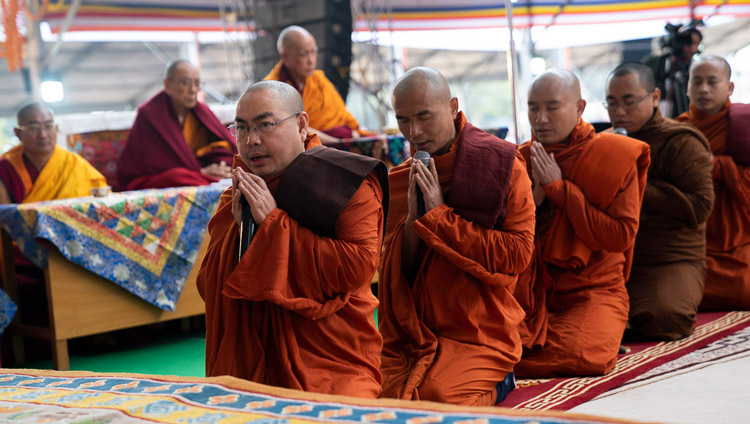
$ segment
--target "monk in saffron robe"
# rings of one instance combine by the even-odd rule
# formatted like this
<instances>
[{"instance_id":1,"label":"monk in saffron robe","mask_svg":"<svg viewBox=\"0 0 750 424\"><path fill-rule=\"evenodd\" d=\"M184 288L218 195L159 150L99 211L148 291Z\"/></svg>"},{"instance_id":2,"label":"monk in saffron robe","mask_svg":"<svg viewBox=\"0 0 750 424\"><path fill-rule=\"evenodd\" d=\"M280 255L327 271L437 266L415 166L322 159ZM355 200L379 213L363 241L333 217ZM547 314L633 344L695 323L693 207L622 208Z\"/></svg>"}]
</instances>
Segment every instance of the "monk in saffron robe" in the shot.
<instances>
[{"instance_id":1,"label":"monk in saffron robe","mask_svg":"<svg viewBox=\"0 0 750 424\"><path fill-rule=\"evenodd\" d=\"M529 178L514 145L482 131L467 122L442 75L431 68L413 68L395 84L393 104L400 130L415 149L432 154L429 169L418 161L409 160L390 171L391 202L379 283L379 322L384 341L382 357L383 397L488 406L501 401L514 386L513 368L521 356L521 339L517 328L525 313L512 295L519 273L527 266L533 251L534 206ZM417 198L417 186L423 195L424 212Z\"/></svg>"},{"instance_id":2,"label":"monk in saffron robe","mask_svg":"<svg viewBox=\"0 0 750 424\"><path fill-rule=\"evenodd\" d=\"M20 109L17 115L17 125L13 131L22 143L13 148L0 158L0 204L15 203L28 203L76 197L91 196L91 188L107 186L106 178L81 156L57 145L57 135L58 129L50 109L43 104L33 103ZM47 310L43 271L35 266L22 255L16 247L14 259L20 299L13 299L18 302L24 323L42 325L46 323Z\"/></svg>"},{"instance_id":3,"label":"monk in saffron robe","mask_svg":"<svg viewBox=\"0 0 750 424\"><path fill-rule=\"evenodd\" d=\"M341 138L359 137L361 132L357 121L347 109L344 101L321 69L316 71L318 49L314 37L306 30L299 26L290 26L281 31L277 43L277 48L281 59L264 79L284 82L293 86L302 96L305 110L310 117L309 131L318 135L322 142L331 142Z\"/></svg>"},{"instance_id":4,"label":"monk in saffron robe","mask_svg":"<svg viewBox=\"0 0 750 424\"><path fill-rule=\"evenodd\" d=\"M376 327L373 314L378 303L369 286L378 264L388 201L387 171L383 162L321 146L317 136L307 134L308 115L302 111L302 98L290 85L274 81L262 81L251 86L239 100L234 127L240 154L235 158L232 187L225 192L209 225L210 244L197 279L198 289L206 304L206 376L230 375L265 384L313 392L375 398L380 392L381 376L379 370L382 338ZM247 228L250 221L242 221L241 197L247 201L257 230L242 257L238 248L240 224Z\"/></svg>"},{"instance_id":5,"label":"monk in saffron robe","mask_svg":"<svg viewBox=\"0 0 750 424\"><path fill-rule=\"evenodd\" d=\"M629 271L649 161L649 148L645 143L615 134L596 134L593 126L580 119L587 102L581 98L579 79L567 71L552 69L538 76L531 85L528 96L529 116L533 139L520 147L533 182L536 213L535 255L529 267L520 275L515 294L527 313L521 331L524 348L523 358L516 367L516 374L523 378L606 374L614 367L628 316L628 298L625 286Z\"/></svg>"},{"instance_id":6,"label":"monk in saffron robe","mask_svg":"<svg viewBox=\"0 0 750 424\"><path fill-rule=\"evenodd\" d=\"M646 142L650 148L651 161L643 200L630 277L626 285L630 299L629 321L626 339L674 340L691 335L699 304L702 298L706 271L705 252L705 222L713 206L714 193L711 175L712 165L708 141L695 127L663 117L659 109L660 90L656 88L652 71L647 66L637 63L626 63L617 67L609 77L606 105L613 127L624 128L630 137Z\"/></svg>"},{"instance_id":7,"label":"monk in saffron robe","mask_svg":"<svg viewBox=\"0 0 750 424\"><path fill-rule=\"evenodd\" d=\"M707 221L707 239L706 246L707 272L701 309L713 310L750 309L750 127L750 105L733 103L729 99L735 86L731 81L731 68L724 58L707 56L694 63L691 68L688 85L688 95L691 101L689 110L677 119L694 124L708 139L713 157L713 168L712 173L715 195L714 208Z\"/></svg>"},{"instance_id":8,"label":"monk in saffron robe","mask_svg":"<svg viewBox=\"0 0 750 424\"><path fill-rule=\"evenodd\" d=\"M231 176L230 162L237 150L234 138L208 107L197 100L200 84L198 70L186 60L177 60L168 66L162 91L139 107L137 115L117 164L118 190L130 190L184 186L205 185Z\"/></svg>"}]
</instances>

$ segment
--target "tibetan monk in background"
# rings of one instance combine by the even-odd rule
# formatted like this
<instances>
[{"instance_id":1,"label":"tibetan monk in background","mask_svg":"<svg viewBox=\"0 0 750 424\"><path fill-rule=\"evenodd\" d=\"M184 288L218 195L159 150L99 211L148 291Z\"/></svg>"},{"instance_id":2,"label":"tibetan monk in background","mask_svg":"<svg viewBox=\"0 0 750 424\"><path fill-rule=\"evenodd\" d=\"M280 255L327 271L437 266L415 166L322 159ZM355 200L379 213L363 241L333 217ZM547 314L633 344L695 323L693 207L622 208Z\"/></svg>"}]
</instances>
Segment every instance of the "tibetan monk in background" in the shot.
<instances>
[{"instance_id":1,"label":"tibetan monk in background","mask_svg":"<svg viewBox=\"0 0 750 424\"><path fill-rule=\"evenodd\" d=\"M534 208L530 181L514 145L484 132L468 123L445 79L438 71L428 68L413 68L396 83L392 101L400 130L416 150L432 155L428 168L419 161L408 160L390 172L391 203L379 283L379 319L384 341L382 357L383 397L487 406L502 401L514 385L513 368L520 358L522 349L518 327L524 316L524 311L513 296L518 274L527 267L533 251Z\"/></svg>"},{"instance_id":2,"label":"tibetan monk in background","mask_svg":"<svg viewBox=\"0 0 750 424\"><path fill-rule=\"evenodd\" d=\"M688 83L689 111L679 116L678 120L691 123L703 132L708 139L713 155L713 182L716 196L713 211L707 220L707 273L701 309L715 310L750 309L750 124L750 104L734 104L729 100L734 88L731 78L731 68L724 58L707 56L692 64Z\"/></svg>"},{"instance_id":3,"label":"tibetan monk in background","mask_svg":"<svg viewBox=\"0 0 750 424\"><path fill-rule=\"evenodd\" d=\"M206 304L206 376L230 375L265 384L313 392L375 398L380 393L381 377L379 369L382 338L376 327L373 316L378 302L369 287L379 260L388 201L387 170L381 161L321 146L318 137L307 133L308 118L302 107L302 98L290 85L274 81L263 81L252 85L239 99L234 127L240 153L234 160L233 185L222 196L217 210L209 225L210 244L197 279L198 289ZM257 230L246 251L239 258L240 224L246 230L250 221L242 220L242 199L246 200Z\"/></svg>"},{"instance_id":4,"label":"tibetan monk in background","mask_svg":"<svg viewBox=\"0 0 750 424\"><path fill-rule=\"evenodd\" d=\"M237 152L234 138L208 107L196 99L200 88L199 71L186 60L177 60L168 66L163 84L164 90L140 106L125 147L118 160L117 166L118 190L129 190L185 186L206 185L230 176L232 157Z\"/></svg>"},{"instance_id":5,"label":"tibetan monk in background","mask_svg":"<svg viewBox=\"0 0 750 424\"><path fill-rule=\"evenodd\" d=\"M630 138L613 134L596 134L593 126L580 119L587 103L582 99L579 80L571 72L552 69L538 76L531 85L528 97L529 117L533 139L520 147L533 182L536 211L535 257L519 279L515 294L527 312L521 331L525 349L523 358L516 367L516 374L524 378L539 377L603 375L614 367L628 316L628 298L625 286L630 267L649 161L649 145Z\"/></svg>"},{"instance_id":6,"label":"tibetan monk in background","mask_svg":"<svg viewBox=\"0 0 750 424\"><path fill-rule=\"evenodd\" d=\"M51 110L45 104L33 103L21 108L17 114L17 125L14 130L21 143L9 151L0 158L0 204L15 203L28 203L86 196L91 196L91 188L107 186L106 178L81 156L57 145L57 137L58 129ZM16 248L15 255L16 274L19 286L20 306L24 323L46 325L47 310L43 271L32 264Z\"/></svg>"},{"instance_id":7,"label":"tibetan monk in background","mask_svg":"<svg viewBox=\"0 0 750 424\"><path fill-rule=\"evenodd\" d=\"M290 26L281 31L277 43L277 48L281 59L264 79L285 82L294 87L302 96L305 109L310 118L309 125L309 132L318 135L322 142L331 142L341 138L360 137L360 131L359 124L347 109L345 103L333 85L326 77L322 70L316 70L318 49L315 39L308 31L299 26Z\"/></svg>"},{"instance_id":8,"label":"tibetan monk in background","mask_svg":"<svg viewBox=\"0 0 750 424\"><path fill-rule=\"evenodd\" d=\"M713 206L714 194L711 172L713 165L707 140L695 127L663 117L659 109L660 91L655 85L653 73L649 67L638 63L626 63L617 67L610 76L607 87L605 104L614 128L624 128L631 137L649 144L651 162L644 194L630 277L626 284L630 300L629 322L626 339L675 340L691 334L703 293L706 270L705 248L706 244L705 223Z\"/></svg>"}]
</instances>

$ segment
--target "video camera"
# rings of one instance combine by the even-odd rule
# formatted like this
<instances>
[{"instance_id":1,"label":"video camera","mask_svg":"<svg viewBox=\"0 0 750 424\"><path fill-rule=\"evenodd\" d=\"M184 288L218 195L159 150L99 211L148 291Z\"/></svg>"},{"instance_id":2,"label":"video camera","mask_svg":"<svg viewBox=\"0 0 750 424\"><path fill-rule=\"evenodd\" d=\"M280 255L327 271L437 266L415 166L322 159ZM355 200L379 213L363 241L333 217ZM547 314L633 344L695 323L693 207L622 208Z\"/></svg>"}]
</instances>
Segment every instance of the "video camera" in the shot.
<instances>
[{"instance_id":1,"label":"video camera","mask_svg":"<svg viewBox=\"0 0 750 424\"><path fill-rule=\"evenodd\" d=\"M682 59L684 48L692 44L692 34L697 33L702 40L702 35L699 30L703 23L702 19L695 19L686 25L666 23L665 29L668 33L660 41L662 48L669 48L670 55L675 56Z\"/></svg>"}]
</instances>

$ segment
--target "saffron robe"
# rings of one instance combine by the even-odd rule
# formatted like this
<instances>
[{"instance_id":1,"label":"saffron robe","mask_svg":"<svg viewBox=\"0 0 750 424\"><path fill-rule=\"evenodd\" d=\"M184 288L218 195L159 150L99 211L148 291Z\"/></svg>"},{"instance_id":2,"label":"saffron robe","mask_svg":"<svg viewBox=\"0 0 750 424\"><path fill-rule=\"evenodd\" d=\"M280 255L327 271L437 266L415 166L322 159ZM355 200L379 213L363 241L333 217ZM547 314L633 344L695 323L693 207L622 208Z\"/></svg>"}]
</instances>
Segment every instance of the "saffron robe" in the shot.
<instances>
[{"instance_id":1,"label":"saffron robe","mask_svg":"<svg viewBox=\"0 0 750 424\"><path fill-rule=\"evenodd\" d=\"M360 129L357 121L346 108L345 103L333 85L327 78L322 70L316 70L306 80L302 91L297 87L286 68L279 61L264 79L285 82L296 88L302 96L305 111L310 117L309 123L310 127L327 133L332 136L339 138L348 138L352 136L352 131Z\"/></svg>"},{"instance_id":2,"label":"saffron robe","mask_svg":"<svg viewBox=\"0 0 750 424\"><path fill-rule=\"evenodd\" d=\"M107 186L106 178L81 156L60 146L56 146L50 159L41 170L37 170L29 160L24 158L22 145L18 145L6 153L0 161L0 179L5 185L13 201L17 203L25 203L86 196L91 196L90 188Z\"/></svg>"},{"instance_id":3,"label":"saffron robe","mask_svg":"<svg viewBox=\"0 0 750 424\"><path fill-rule=\"evenodd\" d=\"M593 126L580 119L570 136L570 142L543 146L548 153L552 153L562 172L562 179L542 186L547 199L537 209L537 220L534 257L530 265L519 278L515 293L526 312L526 317L520 329L525 349L523 358L516 367L516 375L523 378L606 374L613 368L628 317L628 298L625 286L630 266L649 160L649 145L633 139L613 134L596 134ZM525 158L530 158L530 141L519 148ZM531 173L531 162L527 159L528 168Z\"/></svg>"},{"instance_id":4,"label":"saffron robe","mask_svg":"<svg viewBox=\"0 0 750 424\"><path fill-rule=\"evenodd\" d=\"M728 154L738 139L748 140L747 118L736 127L737 134L730 134L730 109L750 110L750 105L732 104L728 100L724 108L717 114L709 115L690 105L690 110L677 119L693 124L708 138L713 156L713 179L715 194L714 208L707 221L706 250L707 272L701 309L712 310L750 309L750 167L738 163Z\"/></svg>"},{"instance_id":5,"label":"saffron robe","mask_svg":"<svg viewBox=\"0 0 750 424\"><path fill-rule=\"evenodd\" d=\"M118 160L117 166L118 190L132 190L150 188L161 188L194 185L207 185L217 180L201 173L201 168L216 163L224 162L230 164L234 155L237 151L235 140L228 130L205 104L199 102L188 114L183 128L180 123L171 100L166 92L162 91L139 107L135 121L130 131L126 145Z\"/></svg>"},{"instance_id":6,"label":"saffron robe","mask_svg":"<svg viewBox=\"0 0 750 424\"><path fill-rule=\"evenodd\" d=\"M412 223L420 242L417 275L411 284L402 272L402 250L408 205L408 180L411 158L390 171L391 201L385 245L379 276L379 321L384 340L382 358L383 390L381 397L445 402L459 404L494 405L497 395L495 388L513 369L521 354L521 342L517 328L523 317L523 311L512 295L518 274L527 266L533 247L534 207L530 183L521 159L514 152L515 146L470 126L461 112L456 123L457 135L448 153L434 157L445 204L436 207ZM508 166L497 173L497 161L508 158ZM463 143L475 145L470 155L463 154ZM509 147L509 153L499 154L489 143L498 143L497 151Z\"/></svg>"},{"instance_id":7,"label":"saffron robe","mask_svg":"<svg viewBox=\"0 0 750 424\"><path fill-rule=\"evenodd\" d=\"M629 326L626 334L628 339L675 340L691 334L698 307L702 297L706 271L705 254L705 222L713 206L714 193L711 173L713 165L707 140L695 127L663 117L657 107L653 116L639 131L629 135L650 145L651 163L644 195L630 278L626 284L630 300Z\"/></svg>"},{"instance_id":8,"label":"saffron robe","mask_svg":"<svg viewBox=\"0 0 750 424\"><path fill-rule=\"evenodd\" d=\"M243 258L238 261L239 228L231 212L231 187L222 195L218 208L208 227L210 244L197 278L198 289L206 304L207 329L206 352L206 372L207 376L230 375L265 384L313 392L375 398L380 392L379 354L383 343L372 316L378 303L369 286L378 264L385 216L383 211L387 187L382 188L373 172L363 180L335 221L335 238L318 235L302 225L284 210L275 207L259 226ZM278 175L266 180L270 190L277 196L283 176ZM321 145L316 135L307 141L308 149ZM336 191L321 185L319 189L305 188L318 193L329 193ZM237 156L233 165L248 170ZM292 173L293 162L284 173Z\"/></svg>"}]
</instances>

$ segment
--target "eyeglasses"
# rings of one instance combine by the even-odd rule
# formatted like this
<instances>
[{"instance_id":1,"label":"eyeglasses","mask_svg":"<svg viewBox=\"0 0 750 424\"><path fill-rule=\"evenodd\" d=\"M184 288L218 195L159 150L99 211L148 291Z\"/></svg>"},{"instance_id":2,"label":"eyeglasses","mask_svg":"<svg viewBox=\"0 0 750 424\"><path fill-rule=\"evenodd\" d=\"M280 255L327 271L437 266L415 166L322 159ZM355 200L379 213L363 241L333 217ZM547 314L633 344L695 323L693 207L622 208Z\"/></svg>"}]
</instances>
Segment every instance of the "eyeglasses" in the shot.
<instances>
[{"instance_id":1,"label":"eyeglasses","mask_svg":"<svg viewBox=\"0 0 750 424\"><path fill-rule=\"evenodd\" d=\"M53 122L49 123L39 124L31 124L24 126L18 124L15 128L21 131L27 131L30 133L39 133L43 130L50 132L57 130L57 124Z\"/></svg>"},{"instance_id":2,"label":"eyeglasses","mask_svg":"<svg viewBox=\"0 0 750 424\"><path fill-rule=\"evenodd\" d=\"M631 111L635 110L636 106L648 97L654 92L652 90L640 99L636 100L626 100L621 103L617 103L608 101L601 102L604 108L611 112L616 111L620 106L626 111Z\"/></svg>"},{"instance_id":3,"label":"eyeglasses","mask_svg":"<svg viewBox=\"0 0 750 424\"><path fill-rule=\"evenodd\" d=\"M171 79L171 81L173 81L177 83L181 88L185 89L193 87L194 88L199 89L202 87L202 83L200 79L195 79L195 80L188 78L182 78L184 79L177 80Z\"/></svg>"},{"instance_id":4,"label":"eyeglasses","mask_svg":"<svg viewBox=\"0 0 750 424\"><path fill-rule=\"evenodd\" d=\"M291 118L298 116L301 112L296 113L278 121L274 122L265 121L258 124L251 124L249 125L236 123L228 126L230 133L238 139L243 140L249 136L249 132L251 128L258 136L267 136L272 134L276 126Z\"/></svg>"}]
</instances>

